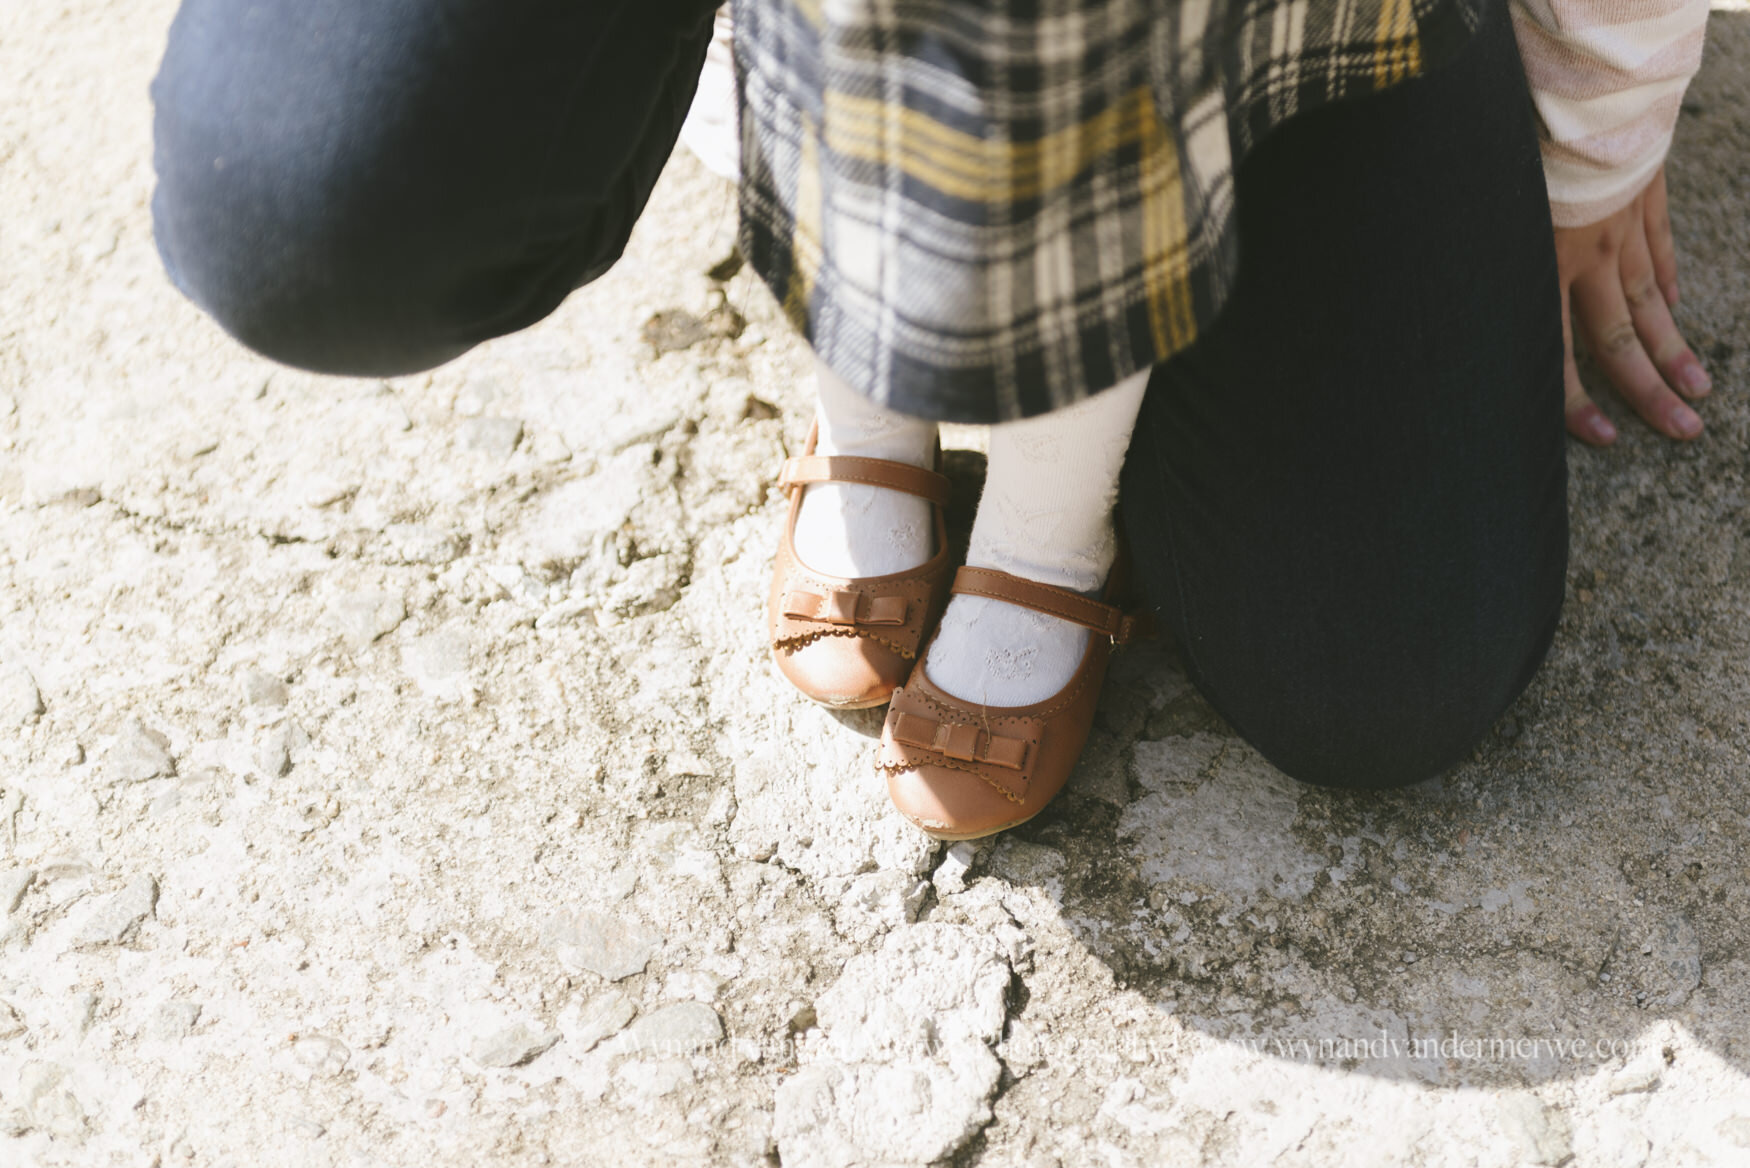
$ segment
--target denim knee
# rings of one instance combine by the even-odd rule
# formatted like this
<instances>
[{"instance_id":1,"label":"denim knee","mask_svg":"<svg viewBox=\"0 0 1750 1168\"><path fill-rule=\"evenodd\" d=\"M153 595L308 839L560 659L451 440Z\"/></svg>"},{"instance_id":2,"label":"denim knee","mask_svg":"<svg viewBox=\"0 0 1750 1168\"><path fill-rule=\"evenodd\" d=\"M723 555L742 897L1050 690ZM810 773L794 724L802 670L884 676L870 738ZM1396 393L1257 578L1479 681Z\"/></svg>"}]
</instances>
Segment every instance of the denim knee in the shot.
<instances>
[{"instance_id":1,"label":"denim knee","mask_svg":"<svg viewBox=\"0 0 1750 1168\"><path fill-rule=\"evenodd\" d=\"M1559 615L1559 598L1554 611L1527 615L1519 636L1500 636L1485 646L1454 646L1452 654L1434 654L1412 667L1390 647L1368 642L1362 633L1337 661L1328 656L1317 662L1283 662L1283 676L1322 677L1317 693L1292 693L1264 681L1192 669L1193 679L1210 702L1261 755L1290 777L1312 785L1357 789L1390 789L1436 778L1467 758L1526 686L1548 653Z\"/></svg>"},{"instance_id":2,"label":"denim knee","mask_svg":"<svg viewBox=\"0 0 1750 1168\"><path fill-rule=\"evenodd\" d=\"M544 159L528 140L547 131L543 123L522 124L493 102L492 81L508 92L514 81L516 14L473 21L501 42L482 76L457 76L467 58L451 17L414 0L309 0L299 5L255 5L233 0L183 0L154 84L154 234L165 266L174 284L242 343L275 360L319 372L383 376L420 371L449 360L482 340L523 327L551 311L588 271L593 207L559 207L565 233L532 216Z\"/></svg>"},{"instance_id":3,"label":"denim knee","mask_svg":"<svg viewBox=\"0 0 1750 1168\"><path fill-rule=\"evenodd\" d=\"M418 256L420 249L439 250L416 215L396 216L364 180L380 163L369 155L370 143L312 134L286 135L283 126L253 126L245 116L216 121L207 110L187 107L188 88L156 84L155 153L158 181L152 203L154 234L166 270L174 284L236 340L270 359L315 372L386 377L428 369L470 348L444 317L443 284Z\"/></svg>"}]
</instances>

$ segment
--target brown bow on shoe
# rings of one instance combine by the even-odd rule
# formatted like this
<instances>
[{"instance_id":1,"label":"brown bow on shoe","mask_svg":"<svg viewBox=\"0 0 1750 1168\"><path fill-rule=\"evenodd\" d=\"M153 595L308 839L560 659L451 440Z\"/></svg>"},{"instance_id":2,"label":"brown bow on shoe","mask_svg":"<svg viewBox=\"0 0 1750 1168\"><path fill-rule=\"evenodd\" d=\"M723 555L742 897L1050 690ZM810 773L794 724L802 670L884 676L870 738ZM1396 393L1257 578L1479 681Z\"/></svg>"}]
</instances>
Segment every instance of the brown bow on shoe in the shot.
<instances>
[{"instance_id":1,"label":"brown bow on shoe","mask_svg":"<svg viewBox=\"0 0 1750 1168\"><path fill-rule=\"evenodd\" d=\"M909 605L904 596L874 596L847 589L831 589L824 595L803 591L787 592L782 599L782 614L792 620L817 622L838 626L904 626Z\"/></svg>"},{"instance_id":2,"label":"brown bow on shoe","mask_svg":"<svg viewBox=\"0 0 1750 1168\"><path fill-rule=\"evenodd\" d=\"M860 708L883 704L910 673L920 642L946 605L950 563L944 511L951 489L944 475L906 464L864 457L813 455L817 433L811 429L804 455L786 460L778 485L790 494L790 510L775 562L767 610L773 657L783 675L808 697L835 708ZM846 482L877 486L920 496L933 504L935 552L925 564L908 571L873 577L847 578L816 573L798 558L792 539L805 487L821 482Z\"/></svg>"},{"instance_id":3,"label":"brown bow on shoe","mask_svg":"<svg viewBox=\"0 0 1750 1168\"><path fill-rule=\"evenodd\" d=\"M977 838L1015 826L1037 815L1061 789L1076 765L1091 728L1110 652L1142 631L1140 622L1113 604L1090 600L1073 592L988 569L961 567L951 590L1016 604L1084 626L1093 631L1075 674L1055 696L1023 708L979 706L959 700L934 685L921 665L892 697L882 736L878 767L886 774L891 801L909 820L933 837L948 840ZM1115 570L1106 588L1111 598L1120 573Z\"/></svg>"}]
</instances>

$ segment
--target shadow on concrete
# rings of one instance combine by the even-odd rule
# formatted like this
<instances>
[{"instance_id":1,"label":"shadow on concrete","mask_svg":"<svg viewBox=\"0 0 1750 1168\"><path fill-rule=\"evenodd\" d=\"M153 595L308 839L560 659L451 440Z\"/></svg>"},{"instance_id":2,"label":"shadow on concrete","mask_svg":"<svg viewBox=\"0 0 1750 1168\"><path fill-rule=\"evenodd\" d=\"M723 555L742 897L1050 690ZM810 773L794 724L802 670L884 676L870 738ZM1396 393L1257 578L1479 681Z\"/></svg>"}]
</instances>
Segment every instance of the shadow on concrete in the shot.
<instances>
[{"instance_id":1,"label":"shadow on concrete","mask_svg":"<svg viewBox=\"0 0 1750 1168\"><path fill-rule=\"evenodd\" d=\"M1437 1086L1523 1086L1630 1062L1655 1065L1673 1056L1642 1040L1672 1021L1739 1071L1750 1073L1750 796L1750 620L1750 560L1744 454L1750 439L1750 93L1750 12L1714 12L1706 64L1685 105L1668 173L1684 290L1678 323L1716 379L1704 437L1691 444L1670 443L1636 421L1593 369L1584 375L1624 436L1611 451L1569 444L1572 538L1567 605L1554 648L1539 676L1468 762L1432 782L1392 793L1350 793L1300 786L1276 772L1234 734L1190 686L1170 644L1149 644L1115 662L1095 735L1072 786L1047 813L993 846L981 861L1019 886L1043 886L1035 862L1042 844L1065 857L1048 882L1067 926L1116 978L1198 1031L1263 1055Z\"/></svg>"}]
</instances>

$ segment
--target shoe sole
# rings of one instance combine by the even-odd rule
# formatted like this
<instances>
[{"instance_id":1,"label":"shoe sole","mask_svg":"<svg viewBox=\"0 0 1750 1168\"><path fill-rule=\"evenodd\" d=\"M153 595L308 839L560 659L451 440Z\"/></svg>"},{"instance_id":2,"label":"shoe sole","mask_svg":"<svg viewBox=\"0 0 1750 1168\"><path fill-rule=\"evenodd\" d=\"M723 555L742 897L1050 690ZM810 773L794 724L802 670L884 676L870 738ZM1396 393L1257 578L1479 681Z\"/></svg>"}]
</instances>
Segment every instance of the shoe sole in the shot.
<instances>
[{"instance_id":1,"label":"shoe sole","mask_svg":"<svg viewBox=\"0 0 1750 1168\"><path fill-rule=\"evenodd\" d=\"M870 699L846 702L834 702L804 694L814 702L827 708L837 710L858 710L872 708L887 705L891 700L891 695Z\"/></svg>"},{"instance_id":2,"label":"shoe sole","mask_svg":"<svg viewBox=\"0 0 1750 1168\"><path fill-rule=\"evenodd\" d=\"M1045 808L1041 807L1039 811L1023 818L1003 825L973 832L959 833L941 832L928 828L907 816L908 821L932 838L946 842L958 842L967 840L985 838L1023 825L1039 815Z\"/></svg>"}]
</instances>

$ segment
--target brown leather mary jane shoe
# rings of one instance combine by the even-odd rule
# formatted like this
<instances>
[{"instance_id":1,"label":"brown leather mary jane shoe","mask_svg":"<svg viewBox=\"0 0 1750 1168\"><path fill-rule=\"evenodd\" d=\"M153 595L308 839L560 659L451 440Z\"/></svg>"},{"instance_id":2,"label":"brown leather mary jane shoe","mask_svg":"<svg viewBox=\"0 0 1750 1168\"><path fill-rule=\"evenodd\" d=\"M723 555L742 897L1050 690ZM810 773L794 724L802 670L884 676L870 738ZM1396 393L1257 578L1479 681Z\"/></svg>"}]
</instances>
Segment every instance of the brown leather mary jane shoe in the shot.
<instances>
[{"instance_id":1,"label":"brown leather mary jane shoe","mask_svg":"<svg viewBox=\"0 0 1750 1168\"><path fill-rule=\"evenodd\" d=\"M921 664L892 698L882 736L878 766L886 776L890 797L900 812L929 835L946 841L979 838L1019 825L1037 815L1061 789L1077 763L1090 732L1111 649L1129 641L1138 630L1138 620L1112 604L994 570L960 567L951 592L979 595L1022 606L1084 626L1092 631L1077 671L1058 693L1040 703L1019 707L978 706L953 697L932 683Z\"/></svg>"},{"instance_id":2,"label":"brown leather mary jane shoe","mask_svg":"<svg viewBox=\"0 0 1750 1168\"><path fill-rule=\"evenodd\" d=\"M785 460L778 486L790 494L790 509L775 561L767 615L773 657L781 673L806 696L833 708L854 709L882 705L910 673L921 642L945 608L951 565L944 510L951 492L947 477L904 463L863 457L813 455L817 433L811 430L804 455ZM927 499L933 506L935 553L916 569L881 576L850 578L819 574L799 559L792 540L805 486L826 482L860 483L904 492Z\"/></svg>"}]
</instances>

